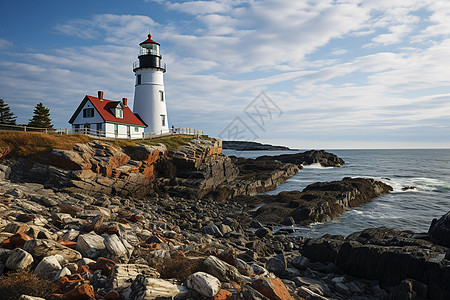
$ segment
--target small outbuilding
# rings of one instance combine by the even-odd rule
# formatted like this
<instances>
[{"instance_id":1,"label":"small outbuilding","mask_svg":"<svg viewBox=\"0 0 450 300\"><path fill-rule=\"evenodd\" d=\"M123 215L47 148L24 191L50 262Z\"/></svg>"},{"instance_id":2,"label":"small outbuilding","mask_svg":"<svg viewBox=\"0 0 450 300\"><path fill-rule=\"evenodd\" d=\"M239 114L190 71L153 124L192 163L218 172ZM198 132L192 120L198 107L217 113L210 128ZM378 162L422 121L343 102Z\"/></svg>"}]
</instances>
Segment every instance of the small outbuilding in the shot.
<instances>
[{"instance_id":1,"label":"small outbuilding","mask_svg":"<svg viewBox=\"0 0 450 300\"><path fill-rule=\"evenodd\" d=\"M122 101L118 101L108 100L103 98L103 92L99 91L97 97L86 95L69 121L74 132L84 133L100 137L113 138L142 138L144 134L144 130L147 126L138 115L132 112L127 103L127 98L123 98Z\"/></svg>"}]
</instances>

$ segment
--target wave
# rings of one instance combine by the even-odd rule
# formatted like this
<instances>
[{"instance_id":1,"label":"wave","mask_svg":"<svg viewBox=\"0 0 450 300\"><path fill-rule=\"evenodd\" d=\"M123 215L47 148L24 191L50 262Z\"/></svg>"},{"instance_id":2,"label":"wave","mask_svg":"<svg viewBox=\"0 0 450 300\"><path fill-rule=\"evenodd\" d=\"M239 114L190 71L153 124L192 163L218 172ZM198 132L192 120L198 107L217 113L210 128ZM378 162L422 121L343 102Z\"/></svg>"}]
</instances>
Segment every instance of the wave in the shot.
<instances>
[{"instance_id":1,"label":"wave","mask_svg":"<svg viewBox=\"0 0 450 300\"><path fill-rule=\"evenodd\" d=\"M441 190L450 190L450 183L437 179L433 178L419 177L414 177L412 178L378 178L383 182L393 187L393 192L397 192L401 193L408 192L435 192Z\"/></svg>"},{"instance_id":2,"label":"wave","mask_svg":"<svg viewBox=\"0 0 450 300\"><path fill-rule=\"evenodd\" d=\"M335 167L325 167L323 166L319 163L312 163L314 164L304 165L302 163L302 167L305 169L332 169Z\"/></svg>"}]
</instances>

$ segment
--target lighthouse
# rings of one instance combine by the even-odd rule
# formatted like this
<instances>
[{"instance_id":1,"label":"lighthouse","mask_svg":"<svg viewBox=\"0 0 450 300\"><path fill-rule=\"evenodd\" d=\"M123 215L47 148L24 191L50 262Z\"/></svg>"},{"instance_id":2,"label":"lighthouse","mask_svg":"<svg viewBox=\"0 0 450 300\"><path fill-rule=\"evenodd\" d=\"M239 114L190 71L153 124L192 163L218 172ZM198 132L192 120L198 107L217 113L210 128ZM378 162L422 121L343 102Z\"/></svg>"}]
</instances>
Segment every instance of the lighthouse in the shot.
<instances>
[{"instance_id":1,"label":"lighthouse","mask_svg":"<svg viewBox=\"0 0 450 300\"><path fill-rule=\"evenodd\" d=\"M134 63L133 68L136 77L133 112L139 116L148 126L145 131L158 134L167 133L169 128L168 123L166 103L163 76L166 70L165 64L161 62L162 57L160 54L160 44L151 39L151 35L148 33L148 39L140 43L140 52L138 56L139 60Z\"/></svg>"}]
</instances>

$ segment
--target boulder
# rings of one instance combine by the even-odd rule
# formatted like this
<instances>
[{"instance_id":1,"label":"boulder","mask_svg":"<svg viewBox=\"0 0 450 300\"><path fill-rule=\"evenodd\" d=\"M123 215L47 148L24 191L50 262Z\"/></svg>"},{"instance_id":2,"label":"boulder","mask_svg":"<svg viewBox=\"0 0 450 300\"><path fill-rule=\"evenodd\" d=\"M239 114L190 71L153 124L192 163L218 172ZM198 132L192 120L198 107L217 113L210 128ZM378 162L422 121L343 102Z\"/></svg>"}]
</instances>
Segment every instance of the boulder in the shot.
<instances>
[{"instance_id":1,"label":"boulder","mask_svg":"<svg viewBox=\"0 0 450 300\"><path fill-rule=\"evenodd\" d=\"M84 283L75 287L75 288L68 292L64 294L63 299L70 300L90 300L95 298L95 294L93 288L88 283Z\"/></svg>"},{"instance_id":2,"label":"boulder","mask_svg":"<svg viewBox=\"0 0 450 300\"><path fill-rule=\"evenodd\" d=\"M49 164L53 165L53 166L65 169L72 170L81 170L90 169L91 165L89 161L85 161L78 153L74 151L55 149L54 148L50 154L49 160Z\"/></svg>"},{"instance_id":3,"label":"boulder","mask_svg":"<svg viewBox=\"0 0 450 300\"><path fill-rule=\"evenodd\" d=\"M293 300L292 296L289 293L283 282L278 278L261 278L256 280L252 283L252 287L259 292L271 300Z\"/></svg>"},{"instance_id":4,"label":"boulder","mask_svg":"<svg viewBox=\"0 0 450 300\"><path fill-rule=\"evenodd\" d=\"M113 269L111 277L112 285L113 289L120 290L127 288L136 277L136 276L141 275L145 276L147 278L159 278L160 274L156 270L147 265L141 264L116 264Z\"/></svg>"},{"instance_id":5,"label":"boulder","mask_svg":"<svg viewBox=\"0 0 450 300\"><path fill-rule=\"evenodd\" d=\"M203 261L204 271L212 275L218 279L222 282L228 282L233 281L239 283L243 282L242 276L237 269L237 268L225 262L214 256L210 256Z\"/></svg>"},{"instance_id":6,"label":"boulder","mask_svg":"<svg viewBox=\"0 0 450 300\"><path fill-rule=\"evenodd\" d=\"M66 260L70 262L75 262L82 258L82 255L77 251L64 246L55 241L44 239L34 239L25 243L23 249L31 254L34 258L41 259L47 256L58 254L62 256Z\"/></svg>"},{"instance_id":7,"label":"boulder","mask_svg":"<svg viewBox=\"0 0 450 300\"><path fill-rule=\"evenodd\" d=\"M33 262L34 260L31 254L19 248L17 248L10 252L7 260L5 265L7 269L14 270L21 269L25 269L30 266Z\"/></svg>"},{"instance_id":8,"label":"boulder","mask_svg":"<svg viewBox=\"0 0 450 300\"><path fill-rule=\"evenodd\" d=\"M285 257L283 253L280 254L270 259L266 262L266 269L269 271L274 273L275 275L280 276L285 270L287 266L286 258Z\"/></svg>"},{"instance_id":9,"label":"boulder","mask_svg":"<svg viewBox=\"0 0 450 300\"><path fill-rule=\"evenodd\" d=\"M99 257L103 252L106 248L104 242L104 238L98 235L93 232L91 232L91 233L79 235L77 241L77 245L76 249L85 257L91 258L94 259Z\"/></svg>"},{"instance_id":10,"label":"boulder","mask_svg":"<svg viewBox=\"0 0 450 300\"><path fill-rule=\"evenodd\" d=\"M311 150L302 153L288 154L279 155L275 156L261 156L256 159L259 160L274 160L279 161L285 163L292 163L300 166L304 165L319 164L324 167L339 167L346 162L334 154L327 152L323 150Z\"/></svg>"},{"instance_id":11,"label":"boulder","mask_svg":"<svg viewBox=\"0 0 450 300\"><path fill-rule=\"evenodd\" d=\"M254 289L249 285L245 285L242 289L241 293L243 300L271 300L256 290Z\"/></svg>"},{"instance_id":12,"label":"boulder","mask_svg":"<svg viewBox=\"0 0 450 300\"><path fill-rule=\"evenodd\" d=\"M270 223L281 223L287 217L292 217L295 223L304 226L316 222L325 222L337 217L349 208L358 206L370 201L374 198L383 195L392 191L392 187L383 183L383 182L368 178L343 178L342 180L329 182L318 182L307 186L302 192L298 191L291 191L281 192L276 195L258 195L253 197L251 201L267 203L254 212L254 217L261 222Z\"/></svg>"},{"instance_id":13,"label":"boulder","mask_svg":"<svg viewBox=\"0 0 450 300\"><path fill-rule=\"evenodd\" d=\"M450 249L450 210L449 212L445 214L445 215L438 219L433 219L433 220L430 226L428 233L431 237L431 241L437 244L442 246L449 247Z\"/></svg>"},{"instance_id":14,"label":"boulder","mask_svg":"<svg viewBox=\"0 0 450 300\"><path fill-rule=\"evenodd\" d=\"M294 258L291 263L294 267L300 270L304 270L308 267L309 263L309 259L306 257L302 256L298 256Z\"/></svg>"},{"instance_id":15,"label":"boulder","mask_svg":"<svg viewBox=\"0 0 450 300\"><path fill-rule=\"evenodd\" d=\"M122 263L127 263L129 259L130 255L130 253L124 245L122 240L115 234L111 235L105 235L104 238L104 244L112 260Z\"/></svg>"},{"instance_id":16,"label":"boulder","mask_svg":"<svg viewBox=\"0 0 450 300\"><path fill-rule=\"evenodd\" d=\"M37 266L34 271L38 277L49 277L54 271L58 271L62 269L61 263L59 263L63 260L62 256L58 255L52 255L54 256L49 256L42 259Z\"/></svg>"},{"instance_id":17,"label":"boulder","mask_svg":"<svg viewBox=\"0 0 450 300\"><path fill-rule=\"evenodd\" d=\"M155 299L172 299L181 293L185 293L187 289L182 286L178 286L166 280L154 278L147 278L143 275L138 275L135 279L123 294L123 298L131 300L138 299L152 300Z\"/></svg>"},{"instance_id":18,"label":"boulder","mask_svg":"<svg viewBox=\"0 0 450 300\"><path fill-rule=\"evenodd\" d=\"M186 282L188 288L193 290L203 296L208 297L213 297L219 292L221 288L221 284L219 280L215 277L207 273L201 272L197 272L190 275Z\"/></svg>"}]
</instances>

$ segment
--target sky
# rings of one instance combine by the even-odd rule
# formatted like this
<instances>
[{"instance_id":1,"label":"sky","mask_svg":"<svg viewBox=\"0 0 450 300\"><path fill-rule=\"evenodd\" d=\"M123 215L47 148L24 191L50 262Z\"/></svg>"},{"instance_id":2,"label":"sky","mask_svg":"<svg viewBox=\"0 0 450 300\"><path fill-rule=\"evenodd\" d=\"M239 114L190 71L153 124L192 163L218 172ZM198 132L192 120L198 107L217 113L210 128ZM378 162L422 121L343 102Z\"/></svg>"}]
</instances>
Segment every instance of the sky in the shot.
<instances>
[{"instance_id":1,"label":"sky","mask_svg":"<svg viewBox=\"0 0 450 300\"><path fill-rule=\"evenodd\" d=\"M54 127L69 128L68 121L85 95L96 95L98 90L103 90L105 99L116 100L126 97L132 106L135 80L132 66L139 52L139 43L145 40L150 31L153 39L161 44L161 53L168 69L164 76L169 126L203 129L205 134L227 140L249 140L304 149L385 148L450 148L450 2L442 0L319 0L313 1L255 0L177 1L154 0L40 1L0 1L0 95L18 117L18 123L27 123L32 116L34 107L39 101L49 108Z\"/></svg>"}]
</instances>

